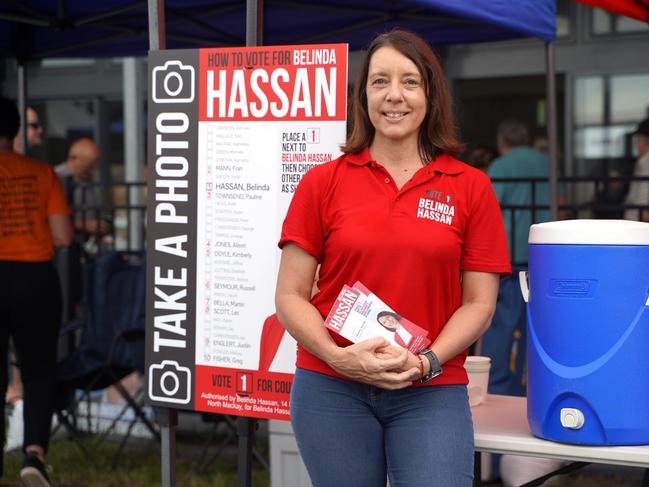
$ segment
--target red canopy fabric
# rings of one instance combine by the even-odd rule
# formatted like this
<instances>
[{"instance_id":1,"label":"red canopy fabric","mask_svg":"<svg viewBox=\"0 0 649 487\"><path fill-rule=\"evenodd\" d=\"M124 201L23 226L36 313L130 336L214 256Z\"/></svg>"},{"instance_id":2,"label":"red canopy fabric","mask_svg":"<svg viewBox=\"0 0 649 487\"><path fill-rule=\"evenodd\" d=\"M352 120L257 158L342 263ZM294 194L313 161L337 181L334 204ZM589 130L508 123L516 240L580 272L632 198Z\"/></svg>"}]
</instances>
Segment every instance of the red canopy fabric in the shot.
<instances>
[{"instance_id":1,"label":"red canopy fabric","mask_svg":"<svg viewBox=\"0 0 649 487\"><path fill-rule=\"evenodd\" d=\"M649 0L577 0L578 2L595 7L601 8L617 14L632 18L644 22L649 23Z\"/></svg>"}]
</instances>

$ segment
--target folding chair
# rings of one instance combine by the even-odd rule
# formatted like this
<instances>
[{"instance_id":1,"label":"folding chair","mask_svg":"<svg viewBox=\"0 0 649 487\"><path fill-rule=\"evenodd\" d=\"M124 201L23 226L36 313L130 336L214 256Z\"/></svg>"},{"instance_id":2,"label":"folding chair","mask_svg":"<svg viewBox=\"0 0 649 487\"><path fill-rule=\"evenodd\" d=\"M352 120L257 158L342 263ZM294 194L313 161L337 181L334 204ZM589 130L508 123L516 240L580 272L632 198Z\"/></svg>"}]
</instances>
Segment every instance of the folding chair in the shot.
<instances>
[{"instance_id":1,"label":"folding chair","mask_svg":"<svg viewBox=\"0 0 649 487\"><path fill-rule=\"evenodd\" d=\"M131 395L119 381L133 372L144 372L145 300L146 269L143 252L107 252L87 261L84 265L83 317L64 326L61 334L81 332L79 346L59 363L57 378L59 397L56 414L60 424L64 426L87 457L92 461L92 456L79 440L76 412L81 401L86 400L90 404L91 392L114 386L126 404L100 439L108 435L128 409L133 410L134 416L111 463L115 465L136 421L141 421L154 437L159 440L159 433L142 409L144 394Z\"/></svg>"}]
</instances>

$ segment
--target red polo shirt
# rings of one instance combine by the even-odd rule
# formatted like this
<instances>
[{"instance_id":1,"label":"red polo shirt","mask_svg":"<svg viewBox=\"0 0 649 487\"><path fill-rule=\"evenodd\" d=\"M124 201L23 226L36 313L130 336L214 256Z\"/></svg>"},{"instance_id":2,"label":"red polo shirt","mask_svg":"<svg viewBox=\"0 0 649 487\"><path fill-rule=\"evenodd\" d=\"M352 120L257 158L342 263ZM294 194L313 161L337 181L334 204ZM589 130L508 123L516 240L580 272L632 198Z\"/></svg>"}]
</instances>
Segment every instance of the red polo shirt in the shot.
<instances>
[{"instance_id":1,"label":"red polo shirt","mask_svg":"<svg viewBox=\"0 0 649 487\"><path fill-rule=\"evenodd\" d=\"M385 168L373 160L367 149L358 154L350 154L313 168L302 179L293 198L283 225L280 246L292 241L321 262L318 287L321 291L312 298L312 303L325 318L344 284L351 285L358 279L398 313L427 330L433 342L461 302L461 270L507 274L511 272L505 233L499 206L488 177L483 173L447 155L441 155L420 170L399 190ZM444 374L427 384L465 384L468 380L463 366L466 351L444 364ZM328 365L298 346L297 367L339 377ZM345 346L351 343L330 331L338 345Z\"/></svg>"}]
</instances>

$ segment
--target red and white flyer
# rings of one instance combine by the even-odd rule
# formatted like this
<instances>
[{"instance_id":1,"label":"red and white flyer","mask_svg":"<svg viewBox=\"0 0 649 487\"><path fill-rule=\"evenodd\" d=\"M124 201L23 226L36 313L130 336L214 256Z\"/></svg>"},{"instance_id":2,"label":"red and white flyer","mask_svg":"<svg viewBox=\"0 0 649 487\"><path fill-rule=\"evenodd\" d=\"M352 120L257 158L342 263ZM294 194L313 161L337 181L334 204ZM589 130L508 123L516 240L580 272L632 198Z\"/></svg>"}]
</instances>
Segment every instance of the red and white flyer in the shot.
<instances>
[{"instance_id":1,"label":"red and white flyer","mask_svg":"<svg viewBox=\"0 0 649 487\"><path fill-rule=\"evenodd\" d=\"M352 287L345 285L339 294L325 321L325 326L354 343L379 336L384 337L393 344L406 348L416 354L431 343L426 331L397 313L361 283L357 281Z\"/></svg>"}]
</instances>

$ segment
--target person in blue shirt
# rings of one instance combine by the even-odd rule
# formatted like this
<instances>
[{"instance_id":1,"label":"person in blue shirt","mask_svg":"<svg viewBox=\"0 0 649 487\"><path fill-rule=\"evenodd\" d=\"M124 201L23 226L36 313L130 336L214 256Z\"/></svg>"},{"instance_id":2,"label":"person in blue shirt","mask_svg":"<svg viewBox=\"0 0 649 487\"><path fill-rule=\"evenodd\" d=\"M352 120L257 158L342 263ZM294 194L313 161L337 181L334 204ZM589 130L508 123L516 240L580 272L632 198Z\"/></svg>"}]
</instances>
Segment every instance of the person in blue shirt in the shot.
<instances>
[{"instance_id":1,"label":"person in blue shirt","mask_svg":"<svg viewBox=\"0 0 649 487\"><path fill-rule=\"evenodd\" d=\"M549 190L547 182L549 171L549 161L548 157L529 146L530 140L528 129L522 122L514 119L508 119L501 122L498 127L497 138L498 150L501 155L492 162L488 170L488 174L492 180L495 191L502 210L508 240L511 262L515 265L527 265L527 243L530 224L549 220ZM498 181L504 179L533 179L540 178L544 182Z\"/></svg>"},{"instance_id":2,"label":"person in blue shirt","mask_svg":"<svg viewBox=\"0 0 649 487\"><path fill-rule=\"evenodd\" d=\"M512 276L501 280L495 313L490 327L482 337L480 354L491 357L492 363L489 382L489 393L520 396L526 395L525 357L526 345L526 312L518 281L518 272L527 269L529 228L531 224L550 220L548 178L550 161L546 155L530 147L530 138L527 126L516 119L505 119L499 125L497 131L497 144L500 157L493 160L487 171L492 181L497 198L500 204L506 231L512 266ZM499 468L499 459L494 457L493 472L499 471L505 485L517 484L513 477L521 474L528 480L560 467L554 460L532 459L531 463L519 457L504 456Z\"/></svg>"},{"instance_id":3,"label":"person in blue shirt","mask_svg":"<svg viewBox=\"0 0 649 487\"><path fill-rule=\"evenodd\" d=\"M525 124L515 119L505 119L499 125L497 131L497 144L500 157L493 160L487 171L500 204L506 231L512 265L512 277L501 280L496 310L491 326L482 338L481 353L492 358L489 389L491 394L525 395L525 379L524 372L526 323L525 306L518 283L518 273L527 268L529 228L531 224L549 220L549 191L548 184L549 160L547 156L531 148L529 132Z\"/></svg>"}]
</instances>

